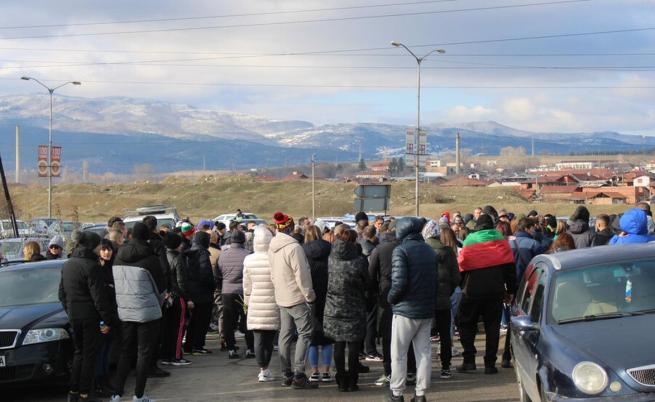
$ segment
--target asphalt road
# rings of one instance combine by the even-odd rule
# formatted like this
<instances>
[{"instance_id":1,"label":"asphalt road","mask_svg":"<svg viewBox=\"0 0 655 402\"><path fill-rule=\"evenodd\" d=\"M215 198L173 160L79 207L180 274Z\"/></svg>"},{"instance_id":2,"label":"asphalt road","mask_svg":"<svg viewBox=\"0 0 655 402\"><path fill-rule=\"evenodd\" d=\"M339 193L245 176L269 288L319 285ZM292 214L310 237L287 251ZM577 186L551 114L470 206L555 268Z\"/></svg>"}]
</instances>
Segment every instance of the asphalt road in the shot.
<instances>
[{"instance_id":1,"label":"asphalt road","mask_svg":"<svg viewBox=\"0 0 655 402\"><path fill-rule=\"evenodd\" d=\"M218 351L216 338L212 335L207 347L215 352L210 355L189 357L193 362L191 366L167 368L173 374L169 377L161 379L148 379L146 394L158 401L187 401L191 402L210 401L301 401L309 400L318 401L383 401L388 389L375 386L374 382L382 373L382 363L365 362L371 367L371 372L360 376L360 391L353 393L339 393L335 383L323 384L317 390L297 390L281 387L278 381L267 383L257 383L258 368L254 359L228 360L225 352ZM485 375L482 370L483 364L481 357L478 362L478 372L473 374L461 374L454 372L451 379L445 380L439 378L440 367L437 354L437 345L433 343L433 377L427 399L431 401L481 401L491 402L518 401L518 392L513 370L499 368L499 375ZM0 401L11 401L60 402L66 401L66 386L36 386L32 384L25 388L0 391ZM279 375L277 354L275 352L271 366L275 375ZM405 392L405 397L408 402L413 394L413 388L409 387ZM484 342L477 342L478 351L483 352ZM457 357L453 359L453 367L461 362L461 358ZM130 378L125 391L131 390L133 385ZM246 349L241 337L239 343L242 351ZM130 392L130 398L122 398L126 401L132 401ZM500 338L502 346L504 338Z\"/></svg>"}]
</instances>

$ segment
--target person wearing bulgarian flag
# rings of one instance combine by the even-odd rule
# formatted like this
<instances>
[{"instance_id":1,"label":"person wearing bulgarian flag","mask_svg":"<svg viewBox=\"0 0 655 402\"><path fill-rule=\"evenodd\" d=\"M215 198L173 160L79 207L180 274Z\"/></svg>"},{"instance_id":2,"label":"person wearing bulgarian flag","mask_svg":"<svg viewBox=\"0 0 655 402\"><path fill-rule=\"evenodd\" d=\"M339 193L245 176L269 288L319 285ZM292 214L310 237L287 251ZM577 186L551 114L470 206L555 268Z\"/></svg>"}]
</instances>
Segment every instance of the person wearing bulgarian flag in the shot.
<instances>
[{"instance_id":1,"label":"person wearing bulgarian flag","mask_svg":"<svg viewBox=\"0 0 655 402\"><path fill-rule=\"evenodd\" d=\"M485 374L494 374L498 372L495 366L498 351L503 300L511 300L515 292L517 284L514 254L507 240L495 228L494 218L488 214L482 214L475 225L474 232L467 237L458 256L459 269L462 274L462 297L457 317L463 351L463 364L457 367L458 372L472 372L476 370L475 356L477 351L474 345L478 321L481 316L484 323L486 341L484 361L485 365Z\"/></svg>"}]
</instances>

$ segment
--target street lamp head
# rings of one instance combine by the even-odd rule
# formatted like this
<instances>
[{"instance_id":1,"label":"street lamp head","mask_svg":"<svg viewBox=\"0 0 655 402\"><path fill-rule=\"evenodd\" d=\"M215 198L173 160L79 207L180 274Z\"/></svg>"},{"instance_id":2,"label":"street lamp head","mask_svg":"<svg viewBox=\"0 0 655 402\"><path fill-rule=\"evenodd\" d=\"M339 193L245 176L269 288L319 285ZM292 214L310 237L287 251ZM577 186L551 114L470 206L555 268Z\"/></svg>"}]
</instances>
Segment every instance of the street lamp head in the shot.
<instances>
[{"instance_id":1,"label":"street lamp head","mask_svg":"<svg viewBox=\"0 0 655 402\"><path fill-rule=\"evenodd\" d=\"M81 82L77 81L73 81L72 84L75 85L81 85Z\"/></svg>"},{"instance_id":2,"label":"street lamp head","mask_svg":"<svg viewBox=\"0 0 655 402\"><path fill-rule=\"evenodd\" d=\"M22 79L20 80L29 80L32 78L25 76L24 76L20 78Z\"/></svg>"},{"instance_id":3,"label":"street lamp head","mask_svg":"<svg viewBox=\"0 0 655 402\"><path fill-rule=\"evenodd\" d=\"M401 43L396 41L392 41L390 44L395 47L397 47L401 46Z\"/></svg>"},{"instance_id":4,"label":"street lamp head","mask_svg":"<svg viewBox=\"0 0 655 402\"><path fill-rule=\"evenodd\" d=\"M444 54L447 52L443 49L437 49L436 52L440 54Z\"/></svg>"}]
</instances>

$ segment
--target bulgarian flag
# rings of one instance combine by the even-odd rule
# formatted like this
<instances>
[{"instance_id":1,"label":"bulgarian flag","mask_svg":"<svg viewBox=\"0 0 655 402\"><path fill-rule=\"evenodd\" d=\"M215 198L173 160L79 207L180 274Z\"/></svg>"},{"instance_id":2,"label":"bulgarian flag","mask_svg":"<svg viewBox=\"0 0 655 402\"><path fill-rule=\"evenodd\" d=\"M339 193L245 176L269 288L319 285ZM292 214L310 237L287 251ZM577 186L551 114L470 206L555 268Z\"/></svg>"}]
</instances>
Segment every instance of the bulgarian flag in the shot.
<instances>
[{"instance_id":1,"label":"bulgarian flag","mask_svg":"<svg viewBox=\"0 0 655 402\"><path fill-rule=\"evenodd\" d=\"M507 264L514 264L515 260L513 252L508 242L501 233L494 229L476 231L468 236L467 236L458 257L459 268L460 272L464 272L487 268Z\"/></svg>"}]
</instances>

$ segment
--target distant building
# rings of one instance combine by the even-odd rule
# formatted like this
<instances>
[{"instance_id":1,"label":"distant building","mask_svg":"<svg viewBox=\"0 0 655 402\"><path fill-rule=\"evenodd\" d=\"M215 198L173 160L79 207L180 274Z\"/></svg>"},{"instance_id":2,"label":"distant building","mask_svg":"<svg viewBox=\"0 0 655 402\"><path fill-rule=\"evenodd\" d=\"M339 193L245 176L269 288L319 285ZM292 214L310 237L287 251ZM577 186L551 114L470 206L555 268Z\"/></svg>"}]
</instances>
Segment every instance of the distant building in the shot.
<instances>
[{"instance_id":1,"label":"distant building","mask_svg":"<svg viewBox=\"0 0 655 402\"><path fill-rule=\"evenodd\" d=\"M555 165L557 170L565 170L569 169L578 170L589 170L594 167L594 163L589 161L568 161L566 162L560 162Z\"/></svg>"}]
</instances>

